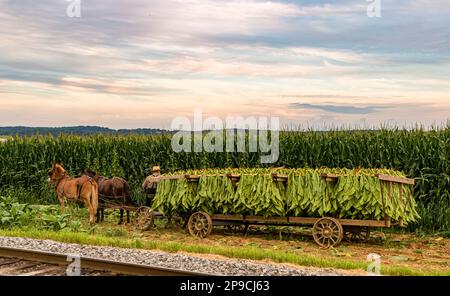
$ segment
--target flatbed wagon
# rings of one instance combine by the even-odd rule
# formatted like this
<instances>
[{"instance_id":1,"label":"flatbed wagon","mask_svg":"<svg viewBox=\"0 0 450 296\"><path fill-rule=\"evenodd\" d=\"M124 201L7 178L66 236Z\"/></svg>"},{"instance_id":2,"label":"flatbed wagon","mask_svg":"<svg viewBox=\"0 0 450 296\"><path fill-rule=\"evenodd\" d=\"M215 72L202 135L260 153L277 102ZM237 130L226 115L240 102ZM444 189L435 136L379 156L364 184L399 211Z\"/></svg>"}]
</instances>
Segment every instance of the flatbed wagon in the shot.
<instances>
[{"instance_id":1,"label":"flatbed wagon","mask_svg":"<svg viewBox=\"0 0 450 296\"><path fill-rule=\"evenodd\" d=\"M385 214L382 220L369 220L347 219L332 217L270 217L246 215L216 214L209 214L205 212L200 211L187 214L180 214L178 217L185 221L184 225L192 236L200 238L204 238L211 234L214 226L225 226L246 232L250 225L296 226L307 225L312 226L312 234L315 242L321 247L326 248L334 246L338 244L344 239L348 241L365 241L369 239L371 228L389 228L395 226L403 226L402 219L395 221ZM380 182L380 186L384 182L388 184L386 193L381 186L381 197L383 205L383 211L385 212L386 198L392 198L393 186L399 186L400 189L404 186L414 185L413 179L390 176L381 174L377 174L376 176ZM152 225L155 218L164 216L161 213L153 212L147 207L141 207L136 213L137 220L141 220L147 230ZM183 178L191 182L198 182L201 177L200 175L179 175L175 176L162 176L159 180L168 179L178 179ZM287 182L289 176L280 174L272 174L271 176L275 182ZM339 175L327 174L320 174L327 182L338 182ZM240 178L240 174L227 174L226 176L235 182L239 182ZM411 195L403 200L402 195L403 190L400 190L400 199L403 202L413 197Z\"/></svg>"}]
</instances>

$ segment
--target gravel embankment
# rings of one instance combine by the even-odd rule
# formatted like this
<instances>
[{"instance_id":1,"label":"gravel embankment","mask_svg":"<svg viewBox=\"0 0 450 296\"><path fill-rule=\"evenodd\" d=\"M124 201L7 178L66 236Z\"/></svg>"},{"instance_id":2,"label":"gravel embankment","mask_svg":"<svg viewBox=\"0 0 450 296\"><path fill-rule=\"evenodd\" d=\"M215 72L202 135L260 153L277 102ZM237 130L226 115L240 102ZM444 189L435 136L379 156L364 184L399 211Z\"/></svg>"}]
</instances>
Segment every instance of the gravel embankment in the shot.
<instances>
[{"instance_id":1,"label":"gravel embankment","mask_svg":"<svg viewBox=\"0 0 450 296\"><path fill-rule=\"evenodd\" d=\"M4 237L0 236L0 246L21 248L67 254L76 254L81 256L105 259L138 264L142 264L193 271L217 275L246 276L326 276L353 275L364 275L363 272L354 272L338 270L327 268L299 267L285 264L274 264L249 260L223 258L218 256L200 255L190 255L183 253L169 253L160 251L132 249L63 243L49 240L43 240L15 237Z\"/></svg>"}]
</instances>

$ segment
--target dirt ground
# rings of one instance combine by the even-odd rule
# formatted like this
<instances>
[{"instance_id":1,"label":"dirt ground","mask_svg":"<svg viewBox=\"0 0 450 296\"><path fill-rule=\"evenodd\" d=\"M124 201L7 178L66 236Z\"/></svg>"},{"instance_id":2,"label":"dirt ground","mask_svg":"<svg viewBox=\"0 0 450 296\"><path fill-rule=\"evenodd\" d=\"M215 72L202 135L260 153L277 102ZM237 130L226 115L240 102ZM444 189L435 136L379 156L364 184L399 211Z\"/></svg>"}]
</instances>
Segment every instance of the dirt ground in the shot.
<instances>
[{"instance_id":1,"label":"dirt ground","mask_svg":"<svg viewBox=\"0 0 450 296\"><path fill-rule=\"evenodd\" d=\"M146 240L181 243L191 245L242 247L255 247L267 250L273 250L301 255L305 254L322 258L342 259L346 261L353 261L366 262L368 254L374 253L380 255L382 266L397 266L406 267L428 273L435 272L450 272L450 239L437 236L421 236L413 234L378 230L372 230L370 240L366 242L351 242L343 241L339 246L329 249L321 249L313 240L310 228L290 227L251 226L246 235L241 232L228 229L222 226L214 227L212 234L204 239L197 239L191 236L179 226L168 226L161 223L151 230L142 233L138 232L130 225L118 226L113 221L103 222L102 228L105 229L117 227L127 231L129 236L137 236Z\"/></svg>"}]
</instances>

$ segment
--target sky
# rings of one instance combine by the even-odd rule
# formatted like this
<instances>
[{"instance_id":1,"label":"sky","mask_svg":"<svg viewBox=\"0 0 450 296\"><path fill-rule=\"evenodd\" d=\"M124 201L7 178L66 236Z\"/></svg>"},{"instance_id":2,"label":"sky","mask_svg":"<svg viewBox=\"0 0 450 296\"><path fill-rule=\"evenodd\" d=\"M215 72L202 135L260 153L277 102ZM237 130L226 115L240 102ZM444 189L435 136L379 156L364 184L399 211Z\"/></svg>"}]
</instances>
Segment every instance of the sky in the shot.
<instances>
[{"instance_id":1,"label":"sky","mask_svg":"<svg viewBox=\"0 0 450 296\"><path fill-rule=\"evenodd\" d=\"M441 124L450 119L450 0L349 0L335 1L183 0L80 0L80 17L68 17L68 6L76 7L76 0L0 0L0 125L51 126L96 125L114 128L135 128L139 127L170 128L173 120L180 116L192 117L195 109L201 109L204 117L215 116L224 119L228 116L279 116L283 125L319 128L344 125L351 127L389 125L407 126Z\"/></svg>"}]
</instances>

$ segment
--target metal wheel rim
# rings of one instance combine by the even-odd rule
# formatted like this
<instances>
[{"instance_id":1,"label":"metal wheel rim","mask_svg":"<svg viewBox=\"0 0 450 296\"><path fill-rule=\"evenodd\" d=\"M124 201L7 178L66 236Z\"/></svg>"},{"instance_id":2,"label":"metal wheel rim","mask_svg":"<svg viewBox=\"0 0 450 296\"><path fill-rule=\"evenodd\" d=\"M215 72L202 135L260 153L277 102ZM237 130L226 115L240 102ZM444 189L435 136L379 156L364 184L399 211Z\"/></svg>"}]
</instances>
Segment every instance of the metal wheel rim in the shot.
<instances>
[{"instance_id":1,"label":"metal wheel rim","mask_svg":"<svg viewBox=\"0 0 450 296\"><path fill-rule=\"evenodd\" d=\"M313 237L316 243L323 248L329 248L336 245L340 243L343 237L343 229L341 224L336 219L332 218L321 218L314 224L313 229Z\"/></svg>"},{"instance_id":2,"label":"metal wheel rim","mask_svg":"<svg viewBox=\"0 0 450 296\"><path fill-rule=\"evenodd\" d=\"M212 229L212 221L210 217L207 213L201 212L196 212L190 216L188 223L188 229L190 234L195 237L204 238L208 236L211 233Z\"/></svg>"}]
</instances>

